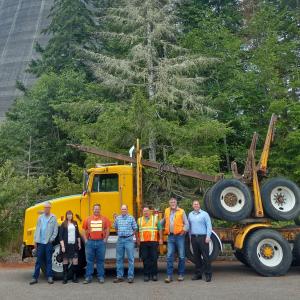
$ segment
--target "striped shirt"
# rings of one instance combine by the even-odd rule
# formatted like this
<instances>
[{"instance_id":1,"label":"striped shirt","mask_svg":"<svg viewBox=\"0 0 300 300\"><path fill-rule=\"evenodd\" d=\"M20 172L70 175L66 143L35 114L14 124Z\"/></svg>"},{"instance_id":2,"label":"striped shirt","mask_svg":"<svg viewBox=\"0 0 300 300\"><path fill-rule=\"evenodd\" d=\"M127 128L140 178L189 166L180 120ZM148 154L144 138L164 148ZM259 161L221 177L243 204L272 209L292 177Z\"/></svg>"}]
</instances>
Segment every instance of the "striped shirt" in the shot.
<instances>
[{"instance_id":1,"label":"striped shirt","mask_svg":"<svg viewBox=\"0 0 300 300\"><path fill-rule=\"evenodd\" d=\"M131 215L127 214L125 215L121 215L117 216L114 222L114 226L117 231L118 236L121 237L125 237L132 236L138 228L137 224L135 220Z\"/></svg>"}]
</instances>

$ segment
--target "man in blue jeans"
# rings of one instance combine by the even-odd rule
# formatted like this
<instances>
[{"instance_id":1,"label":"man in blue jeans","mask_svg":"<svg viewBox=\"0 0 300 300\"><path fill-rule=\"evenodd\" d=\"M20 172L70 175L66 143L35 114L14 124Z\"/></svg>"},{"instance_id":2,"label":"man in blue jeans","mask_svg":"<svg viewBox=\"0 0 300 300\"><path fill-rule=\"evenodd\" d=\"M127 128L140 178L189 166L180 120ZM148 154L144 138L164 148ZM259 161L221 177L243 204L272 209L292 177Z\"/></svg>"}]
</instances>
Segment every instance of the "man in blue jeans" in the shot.
<instances>
[{"instance_id":1,"label":"man in blue jeans","mask_svg":"<svg viewBox=\"0 0 300 300\"><path fill-rule=\"evenodd\" d=\"M178 266L178 281L184 281L185 265L185 235L189 228L189 223L186 215L183 209L179 208L177 205L177 201L174 197L169 200L169 207L165 209L164 219L161 220L161 225L164 226L165 232L168 236L167 245L168 245L167 258L167 277L165 280L166 283L170 283L173 279L173 266L175 251L176 247L177 247L179 259Z\"/></svg>"},{"instance_id":2,"label":"man in blue jeans","mask_svg":"<svg viewBox=\"0 0 300 300\"><path fill-rule=\"evenodd\" d=\"M83 224L83 230L82 234L85 242L85 247L86 259L87 263L84 284L88 284L91 283L94 270L94 262L96 258L97 274L98 282L102 284L104 283L104 274L105 276L104 264L106 248L106 243L109 236L110 230L110 221L105 217L100 214L101 208L100 204L94 204L93 209L93 215L86 219Z\"/></svg>"},{"instance_id":3,"label":"man in blue jeans","mask_svg":"<svg viewBox=\"0 0 300 300\"><path fill-rule=\"evenodd\" d=\"M118 239L116 247L116 260L117 276L115 280L114 278L114 283L124 282L124 266L125 250L128 260L128 283L133 283L134 279L134 242L133 238L135 234L137 238L137 228L138 230L137 224L135 220L132 216L128 214L128 209L127 205L121 205L121 215L117 216L114 223L114 227L116 230L118 235Z\"/></svg>"},{"instance_id":4,"label":"man in blue jeans","mask_svg":"<svg viewBox=\"0 0 300 300\"><path fill-rule=\"evenodd\" d=\"M57 235L58 231L58 227L56 217L55 215L51 214L51 204L48 202L44 202L44 213L39 216L34 236L35 248L36 254L37 256L33 278L30 282L30 285L36 284L38 281L41 266L45 264L46 270L46 274L49 284L53 284L52 258L53 248L52 243L55 239Z\"/></svg>"}]
</instances>

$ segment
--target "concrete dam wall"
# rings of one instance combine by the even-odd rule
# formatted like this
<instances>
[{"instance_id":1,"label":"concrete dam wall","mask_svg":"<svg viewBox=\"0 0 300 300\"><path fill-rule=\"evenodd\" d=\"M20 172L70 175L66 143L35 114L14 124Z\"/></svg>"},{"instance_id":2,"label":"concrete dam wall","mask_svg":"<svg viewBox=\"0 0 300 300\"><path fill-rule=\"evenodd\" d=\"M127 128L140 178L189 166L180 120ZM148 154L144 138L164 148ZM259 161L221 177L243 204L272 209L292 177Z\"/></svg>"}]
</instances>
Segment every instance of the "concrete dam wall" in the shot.
<instances>
[{"instance_id":1,"label":"concrete dam wall","mask_svg":"<svg viewBox=\"0 0 300 300\"><path fill-rule=\"evenodd\" d=\"M47 17L53 4L53 0L0 0L0 122L4 120L5 114L11 106L15 98L22 93L16 89L16 81L21 81L26 87L31 86L35 79L33 75L25 72L31 60L37 58L37 54L34 50L34 45L37 40L43 46L47 41L48 37L41 34L41 30L48 26L50 21Z\"/></svg>"}]
</instances>

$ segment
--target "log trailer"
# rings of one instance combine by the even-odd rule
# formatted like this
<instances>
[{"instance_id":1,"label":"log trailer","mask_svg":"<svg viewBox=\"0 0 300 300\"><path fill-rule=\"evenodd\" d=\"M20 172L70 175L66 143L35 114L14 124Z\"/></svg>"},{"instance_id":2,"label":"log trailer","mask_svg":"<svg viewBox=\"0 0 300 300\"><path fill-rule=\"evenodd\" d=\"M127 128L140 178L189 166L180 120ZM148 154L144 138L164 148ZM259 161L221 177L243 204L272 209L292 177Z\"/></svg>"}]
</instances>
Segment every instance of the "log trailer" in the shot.
<instances>
[{"instance_id":1,"label":"log trailer","mask_svg":"<svg viewBox=\"0 0 300 300\"><path fill-rule=\"evenodd\" d=\"M280 276L286 274L292 263L300 264L300 228L299 224L300 206L300 188L290 180L282 178L274 178L266 180L268 158L271 144L273 140L276 120L276 116L272 115L260 160L256 164L255 155L258 134L254 134L248 153L243 174L238 173L236 163L232 163L233 178L226 180L222 174L215 176L143 159L143 154L138 140L135 149L135 157L125 155L80 145L69 145L77 150L123 162L123 164L102 164L85 171L84 190L82 194L58 198L51 200L52 212L56 215L59 225L63 222L66 210L71 209L80 228L84 219L92 213L93 204L100 203L102 208L101 213L109 218L113 222L115 215L119 213L121 204L126 204L130 214L139 217L143 206L142 179L142 171L145 166L209 182L213 185L206 192L204 198L205 208L213 218L231 222L232 226L214 228L209 248L210 260L215 260L223 248L223 244L230 244L237 259L263 276ZM34 245L33 237L38 216L42 211L43 203L39 203L27 209L25 213L22 255L22 259L32 256L32 252ZM62 277L62 259L60 255L59 241L55 239L52 263L55 278ZM115 259L115 245L118 237L112 228L107 245L106 259ZM190 243L190 237L186 235L186 258L194 263L194 256ZM288 221L296 219L297 225L285 227L273 226L274 221ZM85 256L83 248L79 254L79 266L85 268ZM164 243L160 250L161 255L166 254L166 237ZM138 258L138 249L135 254Z\"/></svg>"}]
</instances>

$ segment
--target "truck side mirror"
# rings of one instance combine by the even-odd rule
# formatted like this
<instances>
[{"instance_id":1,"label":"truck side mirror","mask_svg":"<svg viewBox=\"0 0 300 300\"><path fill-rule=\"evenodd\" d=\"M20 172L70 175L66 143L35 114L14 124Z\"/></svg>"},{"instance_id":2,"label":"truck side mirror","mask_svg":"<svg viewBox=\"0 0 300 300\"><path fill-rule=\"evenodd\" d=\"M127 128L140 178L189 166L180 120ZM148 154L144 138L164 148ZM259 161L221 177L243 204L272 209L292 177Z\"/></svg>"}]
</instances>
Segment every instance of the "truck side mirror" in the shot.
<instances>
[{"instance_id":1,"label":"truck side mirror","mask_svg":"<svg viewBox=\"0 0 300 300\"><path fill-rule=\"evenodd\" d=\"M88 194L89 193L88 189L89 175L86 170L84 170L83 175L83 191L82 195L84 196Z\"/></svg>"}]
</instances>

